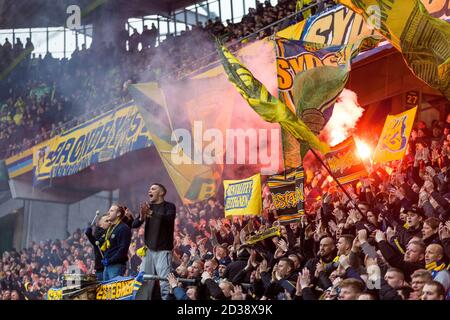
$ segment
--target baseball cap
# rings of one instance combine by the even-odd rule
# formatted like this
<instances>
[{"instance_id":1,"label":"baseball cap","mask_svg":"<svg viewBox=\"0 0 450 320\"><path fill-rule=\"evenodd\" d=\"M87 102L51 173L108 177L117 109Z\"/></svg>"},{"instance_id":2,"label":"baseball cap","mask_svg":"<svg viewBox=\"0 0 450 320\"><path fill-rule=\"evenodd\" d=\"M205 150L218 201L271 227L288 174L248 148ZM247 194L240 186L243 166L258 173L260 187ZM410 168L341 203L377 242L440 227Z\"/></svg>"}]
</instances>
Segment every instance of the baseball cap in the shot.
<instances>
[{"instance_id":1,"label":"baseball cap","mask_svg":"<svg viewBox=\"0 0 450 320\"><path fill-rule=\"evenodd\" d=\"M405 208L406 213L414 213L422 217L424 217L424 211L416 205L415 204L407 208Z\"/></svg>"}]
</instances>

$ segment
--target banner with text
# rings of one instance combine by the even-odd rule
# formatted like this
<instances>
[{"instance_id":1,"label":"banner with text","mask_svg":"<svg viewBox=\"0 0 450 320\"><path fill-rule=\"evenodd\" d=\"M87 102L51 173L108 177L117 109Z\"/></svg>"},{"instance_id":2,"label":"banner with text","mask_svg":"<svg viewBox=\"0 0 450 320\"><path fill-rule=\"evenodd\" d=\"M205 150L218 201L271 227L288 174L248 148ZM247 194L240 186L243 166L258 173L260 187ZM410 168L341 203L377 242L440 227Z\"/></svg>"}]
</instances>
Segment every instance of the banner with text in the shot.
<instances>
[{"instance_id":1,"label":"banner with text","mask_svg":"<svg viewBox=\"0 0 450 320\"><path fill-rule=\"evenodd\" d=\"M93 164L104 162L121 156L128 152L148 147L151 145L151 139L144 122L136 106L132 105L128 105L106 113L87 122L73 128L45 142L38 145L33 148L33 164L35 172L35 182L46 179L71 175L76 173L88 167Z\"/></svg>"},{"instance_id":2,"label":"banner with text","mask_svg":"<svg viewBox=\"0 0 450 320\"><path fill-rule=\"evenodd\" d=\"M277 218L280 223L285 224L298 221L304 213L304 171L302 167L300 167L284 174L284 173L273 175L268 179L268 184L271 194L273 206L275 207L277 214Z\"/></svg>"},{"instance_id":3,"label":"banner with text","mask_svg":"<svg viewBox=\"0 0 450 320\"><path fill-rule=\"evenodd\" d=\"M364 164L357 154L356 144L351 136L350 138L339 144L333 147L331 151L325 155L325 159L330 169L337 180L342 184L347 184L359 180L359 179L368 175Z\"/></svg>"},{"instance_id":4,"label":"banner with text","mask_svg":"<svg viewBox=\"0 0 450 320\"><path fill-rule=\"evenodd\" d=\"M223 180L224 188L224 204L225 216L258 215L261 213L262 206L261 185L261 174L257 174L246 179L240 180Z\"/></svg>"}]
</instances>

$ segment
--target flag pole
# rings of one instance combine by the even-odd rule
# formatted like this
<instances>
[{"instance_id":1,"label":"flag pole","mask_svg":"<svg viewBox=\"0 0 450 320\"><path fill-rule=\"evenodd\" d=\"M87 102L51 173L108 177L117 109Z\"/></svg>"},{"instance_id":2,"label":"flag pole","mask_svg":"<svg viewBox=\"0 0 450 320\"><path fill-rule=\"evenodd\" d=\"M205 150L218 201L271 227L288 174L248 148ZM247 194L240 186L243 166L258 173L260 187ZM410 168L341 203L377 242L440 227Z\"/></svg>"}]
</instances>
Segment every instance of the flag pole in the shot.
<instances>
[{"instance_id":1,"label":"flag pole","mask_svg":"<svg viewBox=\"0 0 450 320\"><path fill-rule=\"evenodd\" d=\"M339 187L349 199L355 208L357 210L358 210L361 215L364 216L362 212L356 204L353 199L349 194L348 192L338 180L334 175L331 170L319 156L311 147L310 150L316 158L326 170L333 179L337 184Z\"/></svg>"}]
</instances>

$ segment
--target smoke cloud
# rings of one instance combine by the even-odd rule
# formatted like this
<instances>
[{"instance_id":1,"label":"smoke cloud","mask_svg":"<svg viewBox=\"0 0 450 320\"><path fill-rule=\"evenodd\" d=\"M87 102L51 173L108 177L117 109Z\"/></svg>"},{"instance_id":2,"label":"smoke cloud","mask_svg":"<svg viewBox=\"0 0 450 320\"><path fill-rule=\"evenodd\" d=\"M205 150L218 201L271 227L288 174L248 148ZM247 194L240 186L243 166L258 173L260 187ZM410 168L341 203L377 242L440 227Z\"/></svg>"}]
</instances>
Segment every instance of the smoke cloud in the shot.
<instances>
[{"instance_id":1,"label":"smoke cloud","mask_svg":"<svg viewBox=\"0 0 450 320\"><path fill-rule=\"evenodd\" d=\"M334 106L333 112L332 116L324 128L321 134L330 145L334 146L340 143L350 136L356 126L358 121L361 117L363 115L364 109L358 105L356 93L348 89L344 89Z\"/></svg>"},{"instance_id":2,"label":"smoke cloud","mask_svg":"<svg viewBox=\"0 0 450 320\"><path fill-rule=\"evenodd\" d=\"M208 53L204 52L199 53L197 48L209 48L214 54L209 62L218 61L209 65L202 58L197 67L206 67L202 71L193 73L180 81L172 78L174 74L161 73L159 77L154 77L151 70L147 69L143 71L137 81L142 82L154 81L159 82L164 93L168 110L174 129L186 129L192 134L192 143L189 148L183 145L185 151L201 152L213 147L215 140L197 144L198 130L193 127L196 122L205 135L213 131L225 138L230 131L239 132L252 132L256 133L256 139L237 139L230 145L228 139L224 139L222 150L213 149L215 155L223 156L224 165L211 165L217 176L220 190L222 179L241 179L260 172L264 174L272 174L281 170L282 164L281 138L279 131L279 125L266 122L252 109L228 80L219 61L219 57L216 53L214 41L206 36L202 37L197 36L195 41L185 43L187 51L191 53L198 53L198 57L203 57ZM273 47L269 41L257 41L239 50L238 57L267 88L273 95L277 95L277 82L275 56ZM184 65L178 59L167 52L158 51L152 61L164 61L164 65L173 66ZM245 161L227 161L228 156L237 160L244 157ZM168 114L153 114L157 118L166 118ZM208 71L206 75L202 75L203 71Z\"/></svg>"}]
</instances>

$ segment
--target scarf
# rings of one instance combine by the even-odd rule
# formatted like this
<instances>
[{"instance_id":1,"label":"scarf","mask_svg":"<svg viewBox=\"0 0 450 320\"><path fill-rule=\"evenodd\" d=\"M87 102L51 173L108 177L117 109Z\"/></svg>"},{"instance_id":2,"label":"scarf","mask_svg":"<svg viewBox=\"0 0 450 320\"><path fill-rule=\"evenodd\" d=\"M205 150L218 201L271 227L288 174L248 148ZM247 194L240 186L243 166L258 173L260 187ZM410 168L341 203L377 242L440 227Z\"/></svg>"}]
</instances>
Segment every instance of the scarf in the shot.
<instances>
[{"instance_id":1,"label":"scarf","mask_svg":"<svg viewBox=\"0 0 450 320\"><path fill-rule=\"evenodd\" d=\"M117 222L108 228L105 235L105 240L101 247L101 251L103 251L103 252L110 248L111 245L109 240L112 234L116 227L120 224L121 220L119 219L118 218Z\"/></svg>"},{"instance_id":2,"label":"scarf","mask_svg":"<svg viewBox=\"0 0 450 320\"><path fill-rule=\"evenodd\" d=\"M425 265L426 269L426 270L431 271L432 277L435 278L435 277L438 273L446 268L445 262L438 265L439 264L435 261Z\"/></svg>"},{"instance_id":3,"label":"scarf","mask_svg":"<svg viewBox=\"0 0 450 320\"><path fill-rule=\"evenodd\" d=\"M142 247L138 249L137 248L136 254L140 257L142 258L145 257L147 250L148 249L147 246L144 246Z\"/></svg>"}]
</instances>

